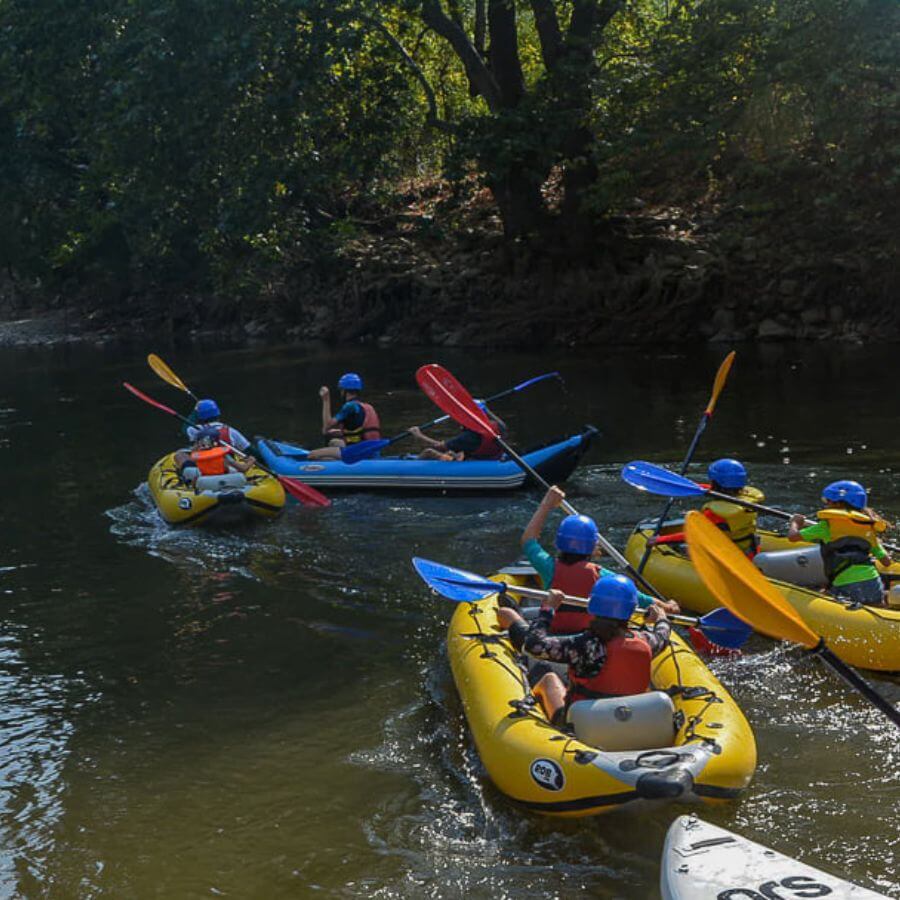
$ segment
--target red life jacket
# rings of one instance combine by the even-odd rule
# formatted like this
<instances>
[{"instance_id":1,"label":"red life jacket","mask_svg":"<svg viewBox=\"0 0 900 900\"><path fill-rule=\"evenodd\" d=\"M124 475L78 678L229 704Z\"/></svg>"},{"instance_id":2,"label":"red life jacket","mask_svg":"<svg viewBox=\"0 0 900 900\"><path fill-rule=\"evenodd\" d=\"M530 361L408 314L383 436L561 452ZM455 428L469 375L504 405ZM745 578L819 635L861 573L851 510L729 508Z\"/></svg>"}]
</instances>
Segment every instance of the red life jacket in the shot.
<instances>
[{"instance_id":1,"label":"red life jacket","mask_svg":"<svg viewBox=\"0 0 900 900\"><path fill-rule=\"evenodd\" d=\"M206 450L197 450L191 451L190 456L195 463L199 471L202 476L213 475L222 475L227 472L227 468L225 458L230 452L226 447L217 446Z\"/></svg>"},{"instance_id":2,"label":"red life jacket","mask_svg":"<svg viewBox=\"0 0 900 900\"><path fill-rule=\"evenodd\" d=\"M569 703L579 700L603 697L631 695L646 692L650 685L652 653L650 646L640 635L630 631L626 636L617 636L606 644L607 657L601 669L596 675L586 678L577 676L570 666L569 673L569 694L567 699Z\"/></svg>"},{"instance_id":3,"label":"red life jacket","mask_svg":"<svg viewBox=\"0 0 900 900\"><path fill-rule=\"evenodd\" d=\"M479 447L473 452L467 455L467 459L494 460L499 459L503 454L504 451L497 441L495 437L488 435L486 436L482 435Z\"/></svg>"},{"instance_id":4,"label":"red life jacket","mask_svg":"<svg viewBox=\"0 0 900 900\"><path fill-rule=\"evenodd\" d=\"M341 432L346 444L356 443L366 440L377 440L381 438L380 420L377 413L372 405L361 401L357 401L365 413L362 425L355 429L349 429L342 427Z\"/></svg>"},{"instance_id":5,"label":"red life jacket","mask_svg":"<svg viewBox=\"0 0 900 900\"><path fill-rule=\"evenodd\" d=\"M568 595L587 598L599 576L599 566L586 560L568 564L564 564L557 560L554 569L554 575L549 589L557 589ZM563 604L555 612L551 621L550 632L557 634L573 634L587 629L593 617L584 608Z\"/></svg>"}]
</instances>

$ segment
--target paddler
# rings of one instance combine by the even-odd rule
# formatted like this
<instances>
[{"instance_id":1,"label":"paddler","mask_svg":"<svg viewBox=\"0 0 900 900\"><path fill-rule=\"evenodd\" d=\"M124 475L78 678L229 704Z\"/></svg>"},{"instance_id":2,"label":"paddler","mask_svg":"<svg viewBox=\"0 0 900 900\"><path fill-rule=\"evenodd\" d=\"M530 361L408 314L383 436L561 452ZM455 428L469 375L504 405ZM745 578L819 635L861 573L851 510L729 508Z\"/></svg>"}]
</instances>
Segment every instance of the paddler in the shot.
<instances>
[{"instance_id":1,"label":"paddler","mask_svg":"<svg viewBox=\"0 0 900 900\"><path fill-rule=\"evenodd\" d=\"M220 440L243 452L251 446L250 441L237 429L227 426L220 421L221 411L216 401L212 399L201 399L196 403L192 416L195 424L187 426L185 430L189 441L195 442L202 428L215 429Z\"/></svg>"},{"instance_id":2,"label":"paddler","mask_svg":"<svg viewBox=\"0 0 900 900\"><path fill-rule=\"evenodd\" d=\"M363 441L376 440L381 438L380 421L377 413L372 405L362 400L363 380L359 374L350 372L342 375L337 383L342 395L342 406L336 414L332 416L330 389L326 386L320 387L319 393L322 403L322 427L324 436L329 439L329 446L309 451L307 459L340 459L342 447Z\"/></svg>"},{"instance_id":3,"label":"paddler","mask_svg":"<svg viewBox=\"0 0 900 900\"><path fill-rule=\"evenodd\" d=\"M231 471L244 473L254 466L256 462L253 456L238 458L232 453L231 448L224 445L220 436L220 427L208 425L192 428L195 433L190 451L177 451L174 458L175 464L183 481L193 483L198 477L224 475Z\"/></svg>"},{"instance_id":4,"label":"paddler","mask_svg":"<svg viewBox=\"0 0 900 900\"><path fill-rule=\"evenodd\" d=\"M713 497L700 508L704 516L729 535L732 541L751 559L756 555L760 544L757 535L757 513L742 505ZM740 461L730 458L722 458L711 463L707 471L711 490L750 502L758 504L765 500L764 492L747 484L748 477L746 469ZM678 532L649 538L650 545L685 542L685 532Z\"/></svg>"},{"instance_id":5,"label":"paddler","mask_svg":"<svg viewBox=\"0 0 900 900\"><path fill-rule=\"evenodd\" d=\"M855 604L875 606L886 605L883 584L876 565L876 561L885 568L891 566L891 558L880 542L879 536L888 528L886 522L868 506L867 492L860 483L850 480L839 480L826 486L821 495L825 508L817 512L815 524L805 527L805 516L798 514L791 518L787 537L790 542L808 541L820 544L829 588L835 597Z\"/></svg>"},{"instance_id":6,"label":"paddler","mask_svg":"<svg viewBox=\"0 0 900 900\"><path fill-rule=\"evenodd\" d=\"M425 445L425 449L419 454L419 459L434 459L444 461L483 460L496 460L502 457L504 451L494 436L484 436L470 429L462 428L457 435L445 441L432 439L424 434L419 427L413 426L407 431L419 443ZM504 437L508 429L504 422L483 404L479 400L478 405L498 428Z\"/></svg>"},{"instance_id":7,"label":"paddler","mask_svg":"<svg viewBox=\"0 0 900 900\"><path fill-rule=\"evenodd\" d=\"M537 617L529 626L515 610L504 608L498 610L499 624L509 629L511 642L535 658L568 665L568 689L556 672L548 672L538 681L533 690L551 722L560 727L564 724L567 707L577 700L638 694L649 690L651 682L651 661L669 642L671 627L664 610L657 606L650 606L645 615L646 629L629 629L629 620L638 606L638 593L633 583L622 575L604 574L593 584L587 609L589 626L575 635L551 636L553 618L563 602L562 591L551 590L542 603Z\"/></svg>"},{"instance_id":8,"label":"paddler","mask_svg":"<svg viewBox=\"0 0 900 900\"><path fill-rule=\"evenodd\" d=\"M540 543L540 537L550 513L564 502L565 494L559 487L551 485L521 536L521 546L525 556L537 572L545 589L555 589L571 596L588 598L598 577L615 574L593 562L592 558L598 554L599 531L594 520L585 515L571 515L562 520L556 534L555 542L558 553L555 559ZM583 608L563 603L553 616L551 631L556 634L577 632L588 627L592 616ZM647 594L636 592L641 607L659 605L668 612L677 613L680 607L673 601L659 601Z\"/></svg>"}]
</instances>

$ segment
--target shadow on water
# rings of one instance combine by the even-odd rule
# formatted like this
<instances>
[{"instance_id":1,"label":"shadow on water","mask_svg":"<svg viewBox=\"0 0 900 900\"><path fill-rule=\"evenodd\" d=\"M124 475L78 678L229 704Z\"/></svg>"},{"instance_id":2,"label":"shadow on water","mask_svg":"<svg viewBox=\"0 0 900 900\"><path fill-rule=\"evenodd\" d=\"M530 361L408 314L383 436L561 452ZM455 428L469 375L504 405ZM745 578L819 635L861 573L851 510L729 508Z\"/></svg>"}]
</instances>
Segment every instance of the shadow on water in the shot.
<instances>
[{"instance_id":1,"label":"shadow on water","mask_svg":"<svg viewBox=\"0 0 900 900\"><path fill-rule=\"evenodd\" d=\"M460 707L442 645L451 607L422 588L408 561L416 554L487 573L516 556L518 535L540 496L534 491L495 497L339 495L327 512L292 507L277 521L234 531L178 530L163 525L140 481L154 460L180 440L169 422L116 387L125 378L181 409L182 399L148 374L138 353L83 349L58 352L20 351L0 363L0 452L16 478L0 511L4 624L0 655L1 894L25 896L368 896L391 897L655 896L659 853L666 828L681 806L573 821L543 819L515 808L486 781ZM757 639L744 657L712 663L754 724L761 757L756 779L742 802L703 811L711 820L897 896L896 804L900 794L896 735L866 705L800 653ZM822 482L861 474L883 514L900 521L891 426L900 400L871 391L872 366L889 380L898 364L887 351L829 353L783 347L742 350L700 455L740 455L773 505L812 511ZM659 501L633 492L618 479L622 463L637 457L675 464L690 439L722 351L702 347L695 352L573 354L551 359L512 353L441 353L441 359L478 392L488 393L549 368L564 370L567 390L545 385L507 402L502 412L523 445L594 422L603 434L568 489L571 497L621 547L635 521L659 511ZM197 392L227 399L226 415L244 430L303 440L316 432L318 387L346 369L361 370L372 385L388 431L433 416L410 374L426 357L414 351L272 349L180 352L170 360ZM855 405L846 421L834 415L835 395ZM898 684L878 678L879 689L898 702Z\"/></svg>"}]
</instances>

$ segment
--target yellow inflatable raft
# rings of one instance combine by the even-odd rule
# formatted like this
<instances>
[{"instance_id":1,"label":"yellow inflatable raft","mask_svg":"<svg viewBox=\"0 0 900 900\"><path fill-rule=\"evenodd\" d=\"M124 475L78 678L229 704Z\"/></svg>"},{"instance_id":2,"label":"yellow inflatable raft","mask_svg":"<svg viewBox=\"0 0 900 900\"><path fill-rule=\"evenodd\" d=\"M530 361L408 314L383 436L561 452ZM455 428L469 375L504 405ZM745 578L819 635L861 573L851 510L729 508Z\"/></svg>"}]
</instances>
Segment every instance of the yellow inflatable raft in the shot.
<instances>
[{"instance_id":1,"label":"yellow inflatable raft","mask_svg":"<svg viewBox=\"0 0 900 900\"><path fill-rule=\"evenodd\" d=\"M158 510L167 523L174 525L191 525L207 522L225 523L252 517L272 518L280 513L285 503L285 493L278 480L255 466L246 473L229 473L223 476L207 476L199 478L195 484L186 483L180 477L174 461L175 454L171 453L159 460L152 468L148 476L148 486Z\"/></svg>"},{"instance_id":2,"label":"yellow inflatable raft","mask_svg":"<svg viewBox=\"0 0 900 900\"><path fill-rule=\"evenodd\" d=\"M603 750L551 725L531 693L519 656L497 625L497 595L482 600L458 605L449 627L448 652L457 689L481 759L492 781L507 796L528 808L546 814L569 817L593 815L641 803L699 800L715 803L736 798L748 785L756 767L756 747L753 732L737 704L695 653L674 633L672 644L653 660L652 688L669 695L638 695L642 698L660 697L668 705L667 738L663 745L634 750ZM508 583L537 586L534 575L510 574L511 569L498 576ZM626 720L630 714L629 698L614 698L612 718Z\"/></svg>"},{"instance_id":3,"label":"yellow inflatable raft","mask_svg":"<svg viewBox=\"0 0 900 900\"><path fill-rule=\"evenodd\" d=\"M900 672L900 608L854 607L812 587L805 587L771 578L775 584L810 628L824 638L829 647L844 661L856 667L887 672ZM720 605L704 586L681 545L663 545L653 547L643 572L649 581L666 596L676 600L687 609L700 613L705 613ZM633 565L638 565L643 557L648 536L652 533L652 524L643 523L631 534L624 554ZM760 531L761 552L796 550L802 546L774 533ZM900 566L894 564L889 571L893 574L900 574ZM672 522L673 529L682 531L680 522Z\"/></svg>"}]
</instances>

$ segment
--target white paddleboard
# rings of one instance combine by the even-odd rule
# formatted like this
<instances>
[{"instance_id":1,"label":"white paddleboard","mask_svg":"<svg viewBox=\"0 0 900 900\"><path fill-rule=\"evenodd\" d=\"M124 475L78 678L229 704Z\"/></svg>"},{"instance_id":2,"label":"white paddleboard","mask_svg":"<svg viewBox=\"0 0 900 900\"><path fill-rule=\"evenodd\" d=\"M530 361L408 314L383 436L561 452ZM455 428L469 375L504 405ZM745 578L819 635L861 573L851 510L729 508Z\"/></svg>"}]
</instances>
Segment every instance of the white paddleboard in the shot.
<instances>
[{"instance_id":1,"label":"white paddleboard","mask_svg":"<svg viewBox=\"0 0 900 900\"><path fill-rule=\"evenodd\" d=\"M884 896L823 872L693 816L681 816L671 825L665 842L661 867L660 884L663 900L799 900L803 898L830 898L836 900L887 900Z\"/></svg>"}]
</instances>

